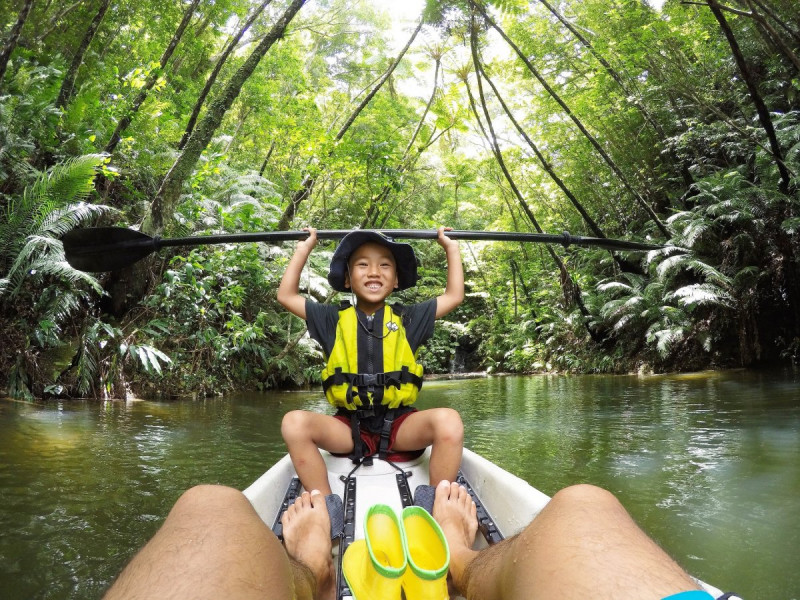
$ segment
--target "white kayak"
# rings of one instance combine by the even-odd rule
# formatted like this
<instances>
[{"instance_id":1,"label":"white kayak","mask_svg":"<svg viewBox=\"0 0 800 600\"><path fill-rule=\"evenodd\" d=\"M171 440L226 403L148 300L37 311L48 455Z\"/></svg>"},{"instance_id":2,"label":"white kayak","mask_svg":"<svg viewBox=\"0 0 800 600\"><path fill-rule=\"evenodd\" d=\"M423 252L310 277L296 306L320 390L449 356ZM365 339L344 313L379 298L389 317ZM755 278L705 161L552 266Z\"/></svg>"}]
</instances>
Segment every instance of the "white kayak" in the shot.
<instances>
[{"instance_id":1,"label":"white kayak","mask_svg":"<svg viewBox=\"0 0 800 600\"><path fill-rule=\"evenodd\" d=\"M337 599L342 600L350 599L351 595L339 567L339 559L351 542L364 537L363 527L365 514L371 506L379 503L388 505L399 515L405 507L412 504L412 496L417 485L429 484L428 469L430 448L422 456L409 462L389 463L376 458L371 465L361 465L356 468L350 459L337 457L324 452L331 489L343 499L345 516L344 533L333 553L337 574ZM518 533L536 516L549 501L549 497L524 481L477 454L465 448L463 452L459 481L469 489L478 507L479 531L474 548L478 549ZM279 519L286 507L303 491L288 455L286 455L243 492L263 521L279 535L281 531ZM701 582L705 589L715 598L721 594L720 590Z\"/></svg>"}]
</instances>

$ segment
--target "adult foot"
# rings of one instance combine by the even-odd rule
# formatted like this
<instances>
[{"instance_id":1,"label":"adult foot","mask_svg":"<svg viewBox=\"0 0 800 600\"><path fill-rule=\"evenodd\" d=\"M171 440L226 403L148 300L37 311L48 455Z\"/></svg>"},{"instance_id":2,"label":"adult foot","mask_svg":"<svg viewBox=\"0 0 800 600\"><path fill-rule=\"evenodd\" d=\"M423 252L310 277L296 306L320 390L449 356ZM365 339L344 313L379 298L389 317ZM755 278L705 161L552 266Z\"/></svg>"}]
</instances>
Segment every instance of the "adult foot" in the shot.
<instances>
[{"instance_id":1,"label":"adult foot","mask_svg":"<svg viewBox=\"0 0 800 600\"><path fill-rule=\"evenodd\" d=\"M450 550L450 571L455 587L463 591L463 579L464 573L471 561L478 553L472 549L478 526L476 512L476 505L466 489L458 484L442 481L436 487L435 498L433 508L433 516L442 529Z\"/></svg>"},{"instance_id":2,"label":"adult foot","mask_svg":"<svg viewBox=\"0 0 800 600\"><path fill-rule=\"evenodd\" d=\"M314 576L316 584L316 598L321 599L335 598L335 575L331 556L330 521L324 497L317 489L310 492L305 492L285 511L281 520L285 547L289 556L309 568Z\"/></svg>"}]
</instances>

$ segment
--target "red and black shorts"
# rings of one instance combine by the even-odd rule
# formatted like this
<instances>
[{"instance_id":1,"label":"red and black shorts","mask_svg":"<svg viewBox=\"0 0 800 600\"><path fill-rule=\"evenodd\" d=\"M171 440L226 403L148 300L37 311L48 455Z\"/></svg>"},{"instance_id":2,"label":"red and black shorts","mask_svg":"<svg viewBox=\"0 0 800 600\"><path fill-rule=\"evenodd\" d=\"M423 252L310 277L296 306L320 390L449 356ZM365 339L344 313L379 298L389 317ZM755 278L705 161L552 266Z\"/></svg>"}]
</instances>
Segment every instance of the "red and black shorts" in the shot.
<instances>
[{"instance_id":1,"label":"red and black shorts","mask_svg":"<svg viewBox=\"0 0 800 600\"><path fill-rule=\"evenodd\" d=\"M380 446L383 415L361 420L359 427L363 456L367 457L377 454ZM417 411L415 407L399 407L392 423L390 434L387 459L393 462L408 461L418 457L423 453L425 449L393 452L393 448L399 428L408 416ZM340 408L333 417L351 427L351 419L349 411ZM351 454L336 454L336 456L351 456Z\"/></svg>"}]
</instances>

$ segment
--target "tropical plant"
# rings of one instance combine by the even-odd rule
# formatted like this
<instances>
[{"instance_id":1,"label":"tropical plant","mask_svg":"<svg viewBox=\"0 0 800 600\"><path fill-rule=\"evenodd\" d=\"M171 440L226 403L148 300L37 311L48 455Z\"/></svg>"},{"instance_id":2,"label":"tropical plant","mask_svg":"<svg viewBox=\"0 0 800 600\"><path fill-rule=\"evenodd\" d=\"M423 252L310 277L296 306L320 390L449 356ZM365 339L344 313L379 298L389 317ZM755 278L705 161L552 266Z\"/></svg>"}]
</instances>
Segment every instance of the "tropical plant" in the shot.
<instances>
[{"instance_id":1,"label":"tropical plant","mask_svg":"<svg viewBox=\"0 0 800 600\"><path fill-rule=\"evenodd\" d=\"M110 207L84 202L92 191L95 173L105 160L102 155L88 155L64 162L39 175L19 196L13 197L0 213L0 274L0 311L8 317L10 325L8 336L22 340L23 353L13 359L3 355L3 365L13 362L8 374L12 394L30 397L30 391L27 382L31 374L27 372L37 364L36 356L41 352L58 348L64 350L66 343L60 338L65 326L78 311L83 301L89 300L92 294L102 294L102 289L96 278L89 274L72 268L65 260L63 247L59 237L71 229L112 211ZM54 378L51 372L46 379Z\"/></svg>"}]
</instances>

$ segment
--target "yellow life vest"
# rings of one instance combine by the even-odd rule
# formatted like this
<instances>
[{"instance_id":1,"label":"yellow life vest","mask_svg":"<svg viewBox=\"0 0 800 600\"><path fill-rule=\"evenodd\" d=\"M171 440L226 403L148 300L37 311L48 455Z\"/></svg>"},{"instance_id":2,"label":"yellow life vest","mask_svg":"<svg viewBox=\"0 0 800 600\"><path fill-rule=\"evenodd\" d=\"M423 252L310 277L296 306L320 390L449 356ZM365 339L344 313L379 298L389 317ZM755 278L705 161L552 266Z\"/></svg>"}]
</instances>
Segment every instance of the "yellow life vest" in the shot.
<instances>
[{"instance_id":1,"label":"yellow life vest","mask_svg":"<svg viewBox=\"0 0 800 600\"><path fill-rule=\"evenodd\" d=\"M356 313L356 308L351 306L340 311L334 344L322 373L323 388L327 398L332 405L350 410L357 410L381 403L391 409L414 404L422 384L423 366L418 363L408 341L400 315L387 304L383 311L383 322L380 328L374 323L368 323Z\"/></svg>"}]
</instances>

